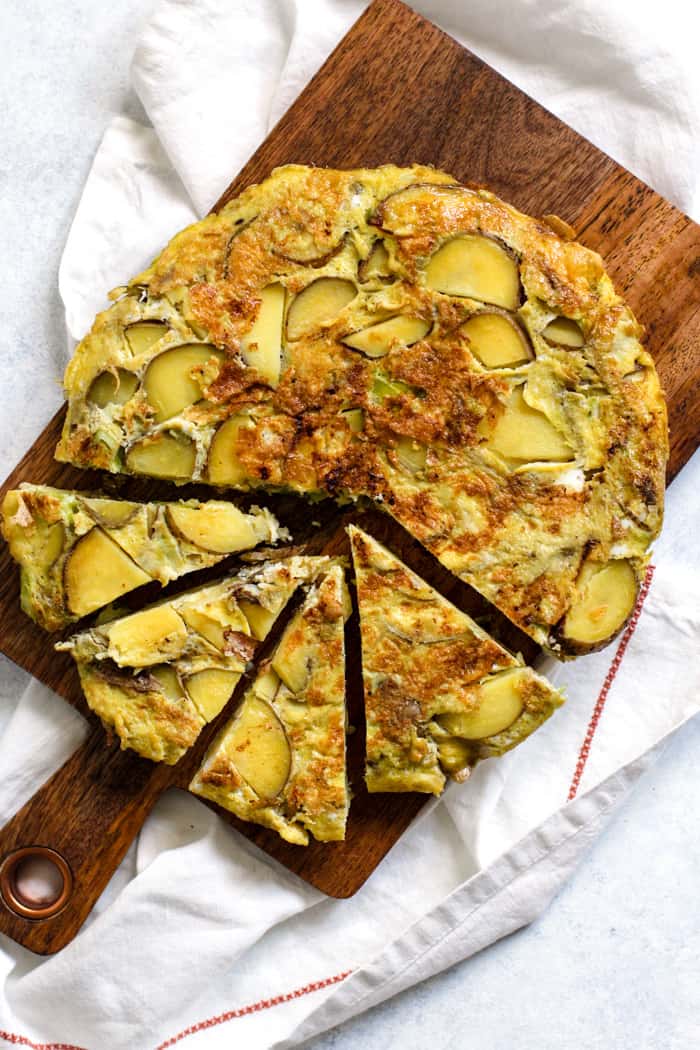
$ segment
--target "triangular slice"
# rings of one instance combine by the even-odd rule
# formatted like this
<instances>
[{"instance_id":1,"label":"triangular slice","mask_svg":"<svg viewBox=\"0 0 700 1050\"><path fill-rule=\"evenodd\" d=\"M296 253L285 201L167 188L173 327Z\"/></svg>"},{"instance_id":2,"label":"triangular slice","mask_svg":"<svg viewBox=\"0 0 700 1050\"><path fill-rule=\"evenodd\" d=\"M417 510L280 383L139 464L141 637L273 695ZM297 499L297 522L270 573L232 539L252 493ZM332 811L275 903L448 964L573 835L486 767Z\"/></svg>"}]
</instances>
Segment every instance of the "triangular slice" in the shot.
<instances>
[{"instance_id":1,"label":"triangular slice","mask_svg":"<svg viewBox=\"0 0 700 1050\"><path fill-rule=\"evenodd\" d=\"M156 503L129 502L37 485L26 484L6 494L2 509L2 531L21 570L21 604L25 612L46 630L55 631L104 606L145 583L156 579L163 585L187 573L213 565L232 553L289 536L268 510L254 507L246 513L230 502L221 500Z\"/></svg>"},{"instance_id":2,"label":"triangular slice","mask_svg":"<svg viewBox=\"0 0 700 1050\"><path fill-rule=\"evenodd\" d=\"M203 726L217 716L224 707L256 649L299 584L310 582L330 564L329 558L295 556L283 560L259 563L212 585L196 589L85 631L56 646L58 650L70 651L76 661L87 702L109 731L115 731L123 748L130 748L149 759L174 764L195 741Z\"/></svg>"},{"instance_id":3,"label":"triangular slice","mask_svg":"<svg viewBox=\"0 0 700 1050\"><path fill-rule=\"evenodd\" d=\"M242 819L270 827L288 842L307 845L309 832L320 841L344 840L349 798L345 767L344 626L350 607L342 566L335 563L310 591L302 608L296 613L284 633L269 665L260 671L235 714L212 745L189 790L217 803Z\"/></svg>"},{"instance_id":4,"label":"triangular slice","mask_svg":"<svg viewBox=\"0 0 700 1050\"><path fill-rule=\"evenodd\" d=\"M357 527L349 526L360 614L363 676L367 724L366 779L368 791L416 791L440 794L448 776L463 781L479 759L501 754L520 743L545 721L564 700L558 691L489 637L475 622L404 565L395 555Z\"/></svg>"}]
</instances>

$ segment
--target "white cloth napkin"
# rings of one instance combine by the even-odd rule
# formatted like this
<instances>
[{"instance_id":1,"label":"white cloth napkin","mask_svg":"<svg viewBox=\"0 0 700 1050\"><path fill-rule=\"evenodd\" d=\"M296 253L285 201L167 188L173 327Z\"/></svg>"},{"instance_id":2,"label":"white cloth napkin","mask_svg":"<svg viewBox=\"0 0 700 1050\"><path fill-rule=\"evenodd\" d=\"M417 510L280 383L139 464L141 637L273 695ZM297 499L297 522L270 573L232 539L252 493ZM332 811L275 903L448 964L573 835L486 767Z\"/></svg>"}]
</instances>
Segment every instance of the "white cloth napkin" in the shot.
<instances>
[{"instance_id":1,"label":"white cloth napkin","mask_svg":"<svg viewBox=\"0 0 700 1050\"><path fill-rule=\"evenodd\" d=\"M670 488L666 528L657 546L648 594L634 625L610 649L567 666L547 661L544 670L568 693L568 704L524 746L499 761L483 762L471 780L426 809L361 891L351 901L330 901L267 859L192 797L173 791L162 799L80 936L59 955L43 961L0 936L0 1043L28 1039L96 1050L153 1050L180 1035L192 1049L237 1046L252 1050L294 1045L478 950L531 920L545 907L665 737L700 707L700 613L696 598L700 581L700 558L693 534L700 510L700 460L696 456ZM365 5L353 0L162 0L140 40L132 78L153 128L117 117L105 133L75 218L59 273L70 343L83 334L111 288L142 267L171 233L207 210ZM473 0L468 5L428 0L414 5L688 212L699 214L700 80L693 41L680 0L667 0L663 21L652 3L573 2ZM0 677L0 822L4 822L75 747L84 729L81 717L35 682L15 705Z\"/></svg>"}]
</instances>

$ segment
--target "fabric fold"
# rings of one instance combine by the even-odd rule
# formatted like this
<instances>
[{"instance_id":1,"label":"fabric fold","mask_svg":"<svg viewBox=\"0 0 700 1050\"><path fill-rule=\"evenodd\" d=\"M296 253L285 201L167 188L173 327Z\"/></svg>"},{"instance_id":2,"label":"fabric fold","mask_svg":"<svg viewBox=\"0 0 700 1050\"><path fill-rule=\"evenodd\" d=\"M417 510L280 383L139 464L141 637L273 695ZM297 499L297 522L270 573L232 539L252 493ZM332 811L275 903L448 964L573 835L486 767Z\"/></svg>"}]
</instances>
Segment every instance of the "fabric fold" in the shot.
<instances>
[{"instance_id":1,"label":"fabric fold","mask_svg":"<svg viewBox=\"0 0 700 1050\"><path fill-rule=\"evenodd\" d=\"M289 1050L459 962L493 943L494 914L498 915L499 939L532 922L552 900L565 880L572 875L579 862L637 780L664 749L662 743L617 772L592 791L556 813L489 867L481 870L376 957L334 989L288 1038L274 1045L273 1050Z\"/></svg>"},{"instance_id":2,"label":"fabric fold","mask_svg":"<svg viewBox=\"0 0 700 1050\"><path fill-rule=\"evenodd\" d=\"M36 1041L115 1050L151 1050L185 1030L188 1047L289 1048L466 956L528 922L544 909L641 772L654 760L656 744L700 709L699 615L700 559L693 535L700 510L700 461L696 455L670 488L665 529L654 555L655 571L633 631L604 651L567 666L549 660L541 669L567 692L568 702L526 745L499 760L482 763L468 782L428 805L354 899L329 900L273 862L191 796L175 790L162 798L82 933L59 955L42 961L0 936L0 1031ZM131 78L153 127L116 117L105 132L68 237L58 277L71 344L83 335L111 289L142 269L173 233L207 211L366 5L356 0L160 0L136 47ZM413 5L687 211L699 213L700 80L677 0L660 26L654 5L638 5L633 19L622 1L553 4L476 0L463 8L446 0L424 0ZM0 733L0 819L7 819L78 745L85 728L79 715L34 682ZM65 364L65 349L57 346L57 366Z\"/></svg>"}]
</instances>

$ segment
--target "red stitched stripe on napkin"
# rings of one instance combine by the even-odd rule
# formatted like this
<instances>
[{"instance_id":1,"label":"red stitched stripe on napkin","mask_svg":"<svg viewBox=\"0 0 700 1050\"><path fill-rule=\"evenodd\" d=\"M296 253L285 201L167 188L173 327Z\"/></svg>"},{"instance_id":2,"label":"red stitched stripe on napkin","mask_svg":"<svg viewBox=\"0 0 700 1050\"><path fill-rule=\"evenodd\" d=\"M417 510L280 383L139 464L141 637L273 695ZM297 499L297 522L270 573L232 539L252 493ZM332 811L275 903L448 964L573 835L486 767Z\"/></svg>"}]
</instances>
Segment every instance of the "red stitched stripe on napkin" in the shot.
<instances>
[{"instance_id":1,"label":"red stitched stripe on napkin","mask_svg":"<svg viewBox=\"0 0 700 1050\"><path fill-rule=\"evenodd\" d=\"M194 1024L159 1045L155 1050L165 1050L185 1038L200 1031L285 1003L341 982L353 972L349 970L309 984L295 990L236 1009Z\"/></svg>"},{"instance_id":2,"label":"red stitched stripe on napkin","mask_svg":"<svg viewBox=\"0 0 700 1050\"><path fill-rule=\"evenodd\" d=\"M165 1050L187 1037L205 1029L285 1003L341 982L353 972L349 970L309 984L298 989L250 1004L207 1019L187 1028L159 1045L155 1050ZM35 1043L27 1037L0 1030L0 1038L8 1043L27 1047L31 1050L86 1050L86 1048L64 1043Z\"/></svg>"},{"instance_id":3,"label":"red stitched stripe on napkin","mask_svg":"<svg viewBox=\"0 0 700 1050\"><path fill-rule=\"evenodd\" d=\"M577 793L588 758L595 733L604 709L609 692L621 664L627 648L637 626L645 600L650 588L654 572L654 566L650 565L647 570L632 616L628 623L611 664L596 702L578 758L568 795L567 801L573 800Z\"/></svg>"},{"instance_id":4,"label":"red stitched stripe on napkin","mask_svg":"<svg viewBox=\"0 0 700 1050\"><path fill-rule=\"evenodd\" d=\"M85 1048L79 1047L72 1044L60 1043L35 1043L27 1037L7 1032L0 1030L0 1038L10 1044L28 1047L32 1050L85 1050Z\"/></svg>"},{"instance_id":5,"label":"red stitched stripe on napkin","mask_svg":"<svg viewBox=\"0 0 700 1050\"><path fill-rule=\"evenodd\" d=\"M198 1032L220 1024L274 1007L341 982L353 972L349 970L330 977L314 982L291 991L232 1010L197 1023L180 1032L159 1045L155 1050L165 1050L185 1038ZM28 1047L32 1050L85 1050L85 1048L63 1043L35 1043L26 1037L0 1030L0 1038L11 1044Z\"/></svg>"}]
</instances>

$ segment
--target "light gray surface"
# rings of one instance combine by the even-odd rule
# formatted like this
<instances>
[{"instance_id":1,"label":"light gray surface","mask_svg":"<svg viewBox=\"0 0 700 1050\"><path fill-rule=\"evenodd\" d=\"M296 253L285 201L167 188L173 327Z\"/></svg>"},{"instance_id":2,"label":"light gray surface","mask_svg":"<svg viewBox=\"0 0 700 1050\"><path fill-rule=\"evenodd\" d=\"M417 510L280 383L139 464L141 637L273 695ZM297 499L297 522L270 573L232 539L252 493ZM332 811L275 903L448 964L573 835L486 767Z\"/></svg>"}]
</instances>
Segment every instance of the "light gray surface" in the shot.
<instances>
[{"instance_id":1,"label":"light gray surface","mask_svg":"<svg viewBox=\"0 0 700 1050\"><path fill-rule=\"evenodd\" d=\"M677 1050L700 1046L700 911L696 884L700 861L700 786L696 758L700 745L700 724L697 720L675 739L655 769L649 773L559 899L539 922L478 956L314 1043L315 1050L365 1050L478 1048L482 1050ZM119 111L140 119L140 107L128 89L128 65L140 25L154 0L122 0L113 6L93 0L57 0L52 5L33 0L4 0L0 7L0 87L4 101L0 161L0 220L4 234L3 323L0 327L0 389L16 388L27 407L18 425L0 413L0 444L3 475L14 465L60 403L59 377L65 339L56 276L61 250L94 152L110 115ZM0 664L0 726L24 680L22 673ZM39 374L52 377L56 384L36 382Z\"/></svg>"},{"instance_id":2,"label":"light gray surface","mask_svg":"<svg viewBox=\"0 0 700 1050\"><path fill-rule=\"evenodd\" d=\"M457 966L308 1044L309 1050L519 1050L693 1050L700 1045L700 913L697 884L700 858L698 754L700 750L700 719L696 718L675 736L656 766L644 777L550 909L537 922Z\"/></svg>"}]
</instances>

